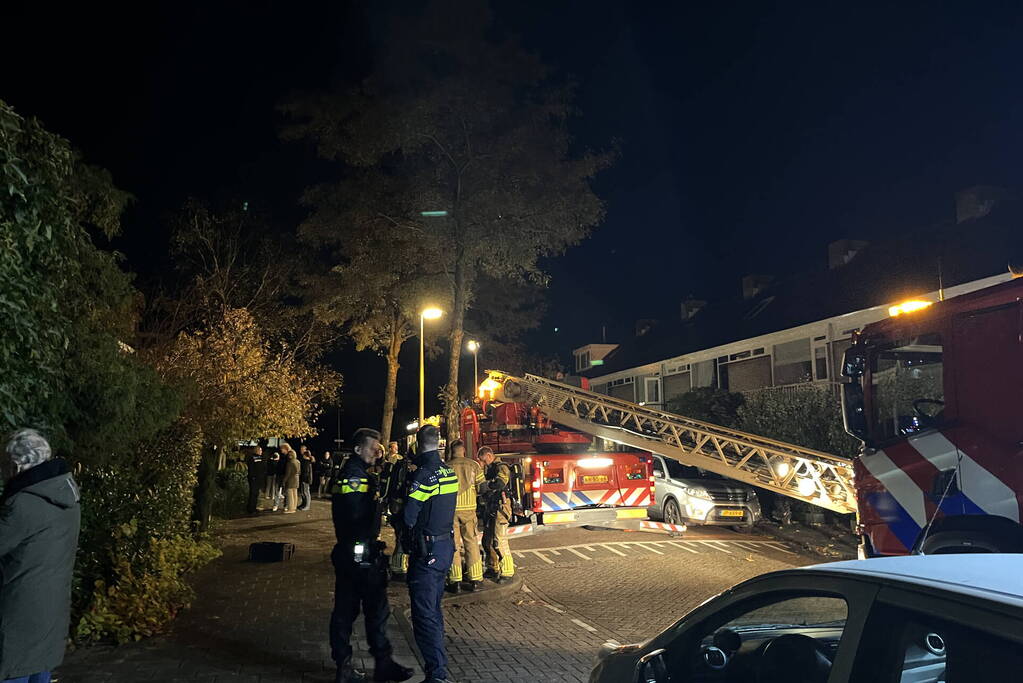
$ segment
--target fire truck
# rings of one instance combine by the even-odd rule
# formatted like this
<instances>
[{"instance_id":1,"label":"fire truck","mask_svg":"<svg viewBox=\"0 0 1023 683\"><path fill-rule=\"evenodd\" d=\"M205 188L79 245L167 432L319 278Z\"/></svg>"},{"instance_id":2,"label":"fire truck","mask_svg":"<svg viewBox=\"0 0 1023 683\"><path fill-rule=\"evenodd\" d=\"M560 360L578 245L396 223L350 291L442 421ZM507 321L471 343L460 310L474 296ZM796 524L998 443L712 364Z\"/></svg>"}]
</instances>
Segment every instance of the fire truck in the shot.
<instances>
[{"instance_id":1,"label":"fire truck","mask_svg":"<svg viewBox=\"0 0 1023 683\"><path fill-rule=\"evenodd\" d=\"M862 556L958 552L1023 552L1023 529L1020 525L1023 484L1023 421L1018 390L1023 384L1023 279L1017 279L933 304L925 301L909 302L890 308L890 318L862 328L845 355L842 372L849 382L843 386L843 411L846 430L863 444L853 465Z\"/></svg>"},{"instance_id":2,"label":"fire truck","mask_svg":"<svg viewBox=\"0 0 1023 683\"><path fill-rule=\"evenodd\" d=\"M559 427L646 451L836 512L856 515L861 557L914 553L985 552L1023 552L1023 528L1020 524L1023 483L1023 427L1016 391L1023 383L1023 279L1019 278L941 302L909 301L890 308L890 317L859 330L843 359L842 408L846 430L863 444L859 456L850 459L688 418L590 391L586 388L533 375L514 376L492 370L481 388L500 403L522 403Z\"/></svg>"},{"instance_id":3,"label":"fire truck","mask_svg":"<svg viewBox=\"0 0 1023 683\"><path fill-rule=\"evenodd\" d=\"M652 504L654 495L653 458L649 453L591 451L592 439L589 434L554 423L538 405L495 395L502 385L489 377L479 388L478 402L463 409L461 431L471 451L480 446L489 446L501 461L509 465L512 473L512 497L515 502L516 520L509 530L509 535L518 536L575 526L590 525L611 528L678 533L685 531L685 525L647 521L647 507ZM566 385L588 390L585 378L568 378Z\"/></svg>"}]
</instances>

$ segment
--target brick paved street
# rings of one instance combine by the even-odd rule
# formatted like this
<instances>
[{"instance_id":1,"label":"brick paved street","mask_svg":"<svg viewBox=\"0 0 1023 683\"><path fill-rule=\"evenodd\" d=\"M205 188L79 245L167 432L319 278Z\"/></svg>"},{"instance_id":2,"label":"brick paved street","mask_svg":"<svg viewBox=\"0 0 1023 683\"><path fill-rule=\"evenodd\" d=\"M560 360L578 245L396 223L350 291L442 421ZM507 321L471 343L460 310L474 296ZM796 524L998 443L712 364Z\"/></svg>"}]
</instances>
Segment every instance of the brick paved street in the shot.
<instances>
[{"instance_id":1,"label":"brick paved street","mask_svg":"<svg viewBox=\"0 0 1023 683\"><path fill-rule=\"evenodd\" d=\"M631 642L652 635L707 598L741 580L768 571L817 561L767 537L716 530L692 530L679 540L654 534L574 529L511 541L524 590L482 602L462 602L445 606L452 676L460 681L585 681L599 645L606 641ZM333 577L328 555L333 539L328 503L316 501L312 512L286 516L270 514L225 523L219 534L226 554L195 577L199 596L192 609L182 613L168 635L125 646L89 648L70 655L59 673L61 683L140 681L185 681L265 683L318 683L332 680L333 668L326 639L326 625L332 601ZM390 587L395 616L391 627L397 658L421 672L408 637L406 585L397 582ZM295 542L297 554L290 562L261 565L245 561L248 544L258 539ZM360 623L356 631L361 664L371 667Z\"/></svg>"},{"instance_id":2,"label":"brick paved street","mask_svg":"<svg viewBox=\"0 0 1023 683\"><path fill-rule=\"evenodd\" d=\"M168 635L117 648L93 647L69 655L59 674L60 683L77 683L147 681L226 683L319 683L333 680L334 669L327 640L327 624L333 601L333 573L328 554L334 542L329 503L314 501L313 510L286 516L272 513L226 522L220 536L225 554L195 576L198 596L192 608L181 614ZM295 542L297 555L287 563L257 564L246 561L248 544L260 540ZM397 660L422 672L400 626L392 622L391 635ZM357 656L365 667L371 668L361 618L355 629Z\"/></svg>"}]
</instances>

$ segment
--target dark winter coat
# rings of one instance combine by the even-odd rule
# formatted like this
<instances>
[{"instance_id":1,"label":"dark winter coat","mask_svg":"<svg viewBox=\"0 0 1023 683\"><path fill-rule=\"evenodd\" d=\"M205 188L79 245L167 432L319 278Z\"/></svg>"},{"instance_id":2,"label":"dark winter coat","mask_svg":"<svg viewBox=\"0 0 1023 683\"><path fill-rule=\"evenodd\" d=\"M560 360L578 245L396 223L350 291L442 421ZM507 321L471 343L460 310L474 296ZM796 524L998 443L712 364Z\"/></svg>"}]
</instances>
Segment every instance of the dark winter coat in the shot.
<instances>
[{"instance_id":1,"label":"dark winter coat","mask_svg":"<svg viewBox=\"0 0 1023 683\"><path fill-rule=\"evenodd\" d=\"M70 618L71 583L81 519L79 490L64 460L54 459L23 472L9 481L0 500L0 644L0 680L18 678L57 668L63 659Z\"/></svg>"},{"instance_id":2,"label":"dark winter coat","mask_svg":"<svg viewBox=\"0 0 1023 683\"><path fill-rule=\"evenodd\" d=\"M313 480L313 461L312 456L306 456L301 458L300 483L311 484Z\"/></svg>"},{"instance_id":3,"label":"dark winter coat","mask_svg":"<svg viewBox=\"0 0 1023 683\"><path fill-rule=\"evenodd\" d=\"M283 470L282 482L283 487L287 489L297 489L299 485L300 466L299 461L294 453L289 453L285 462Z\"/></svg>"}]
</instances>

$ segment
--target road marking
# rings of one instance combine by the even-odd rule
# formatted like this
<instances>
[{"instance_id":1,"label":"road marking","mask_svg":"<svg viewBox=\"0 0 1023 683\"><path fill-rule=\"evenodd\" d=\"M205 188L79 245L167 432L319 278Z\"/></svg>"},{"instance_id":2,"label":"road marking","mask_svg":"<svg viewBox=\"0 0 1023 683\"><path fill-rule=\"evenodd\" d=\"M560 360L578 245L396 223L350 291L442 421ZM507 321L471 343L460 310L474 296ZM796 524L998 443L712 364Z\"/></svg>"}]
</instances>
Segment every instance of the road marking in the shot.
<instances>
[{"instance_id":1,"label":"road marking","mask_svg":"<svg viewBox=\"0 0 1023 683\"><path fill-rule=\"evenodd\" d=\"M672 541L671 544L694 554L700 554L700 552L690 547L691 543L687 542Z\"/></svg>"},{"instance_id":2,"label":"road marking","mask_svg":"<svg viewBox=\"0 0 1023 683\"><path fill-rule=\"evenodd\" d=\"M532 593L531 589L524 583L523 582L522 587L523 592L530 593Z\"/></svg>"},{"instance_id":3,"label":"road marking","mask_svg":"<svg viewBox=\"0 0 1023 683\"><path fill-rule=\"evenodd\" d=\"M665 553L655 548L650 547L645 543L639 543L635 544L643 548L657 554L662 555Z\"/></svg>"},{"instance_id":4,"label":"road marking","mask_svg":"<svg viewBox=\"0 0 1023 683\"><path fill-rule=\"evenodd\" d=\"M563 610L548 603L543 603L545 607L557 613L561 614L565 614L565 610Z\"/></svg>"},{"instance_id":5,"label":"road marking","mask_svg":"<svg viewBox=\"0 0 1023 683\"><path fill-rule=\"evenodd\" d=\"M756 551L762 550L762 548L755 542L742 541L742 542L736 541L732 543L744 549Z\"/></svg>"},{"instance_id":6,"label":"road marking","mask_svg":"<svg viewBox=\"0 0 1023 683\"><path fill-rule=\"evenodd\" d=\"M600 546L620 556L624 557L628 556L626 554L608 544L603 544Z\"/></svg>"},{"instance_id":7,"label":"road marking","mask_svg":"<svg viewBox=\"0 0 1023 683\"><path fill-rule=\"evenodd\" d=\"M796 554L796 553L787 549L782 543L773 541L765 541L764 544L768 545L774 549L779 550L788 554Z\"/></svg>"},{"instance_id":8,"label":"road marking","mask_svg":"<svg viewBox=\"0 0 1023 683\"><path fill-rule=\"evenodd\" d=\"M550 552L555 555L560 555L559 549L555 548L546 548L545 551ZM566 548L561 548L564 549Z\"/></svg>"},{"instance_id":9,"label":"road marking","mask_svg":"<svg viewBox=\"0 0 1023 683\"><path fill-rule=\"evenodd\" d=\"M582 621L578 619L572 618L572 622L589 631L593 633L597 633L597 629Z\"/></svg>"},{"instance_id":10,"label":"road marking","mask_svg":"<svg viewBox=\"0 0 1023 683\"><path fill-rule=\"evenodd\" d=\"M592 546L587 546L581 546L590 552L595 552L595 548Z\"/></svg>"},{"instance_id":11,"label":"road marking","mask_svg":"<svg viewBox=\"0 0 1023 683\"><path fill-rule=\"evenodd\" d=\"M581 558L588 560L592 560L592 558L584 554L573 548L569 548L566 550L568 550Z\"/></svg>"},{"instance_id":12,"label":"road marking","mask_svg":"<svg viewBox=\"0 0 1023 683\"><path fill-rule=\"evenodd\" d=\"M532 552L538 557L547 563L553 565L556 563L549 559L538 550L532 550Z\"/></svg>"},{"instance_id":13,"label":"road marking","mask_svg":"<svg viewBox=\"0 0 1023 683\"><path fill-rule=\"evenodd\" d=\"M718 545L714 545L709 541L699 541L699 543L707 546L721 551L727 554L731 554L731 552L724 548Z\"/></svg>"}]
</instances>

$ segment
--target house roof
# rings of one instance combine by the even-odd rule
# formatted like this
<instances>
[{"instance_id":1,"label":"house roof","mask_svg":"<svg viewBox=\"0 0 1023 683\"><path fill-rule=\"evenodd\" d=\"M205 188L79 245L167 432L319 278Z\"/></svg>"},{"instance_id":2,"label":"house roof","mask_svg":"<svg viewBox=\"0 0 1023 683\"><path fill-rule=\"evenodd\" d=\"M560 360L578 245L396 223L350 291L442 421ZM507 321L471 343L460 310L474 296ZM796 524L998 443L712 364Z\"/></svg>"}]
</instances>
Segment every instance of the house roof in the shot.
<instances>
[{"instance_id":1,"label":"house roof","mask_svg":"<svg viewBox=\"0 0 1023 683\"><path fill-rule=\"evenodd\" d=\"M748 300L738 296L709 304L688 321L676 320L661 321L643 335L626 340L604 358L604 364L581 373L588 377L601 376L698 351L775 332L912 297L939 289L939 262L943 287L947 288L1006 272L1010 258L1023 256L1023 231L1019 227L1023 214L1023 204L1010 202L996 207L988 216L957 224L951 221L901 235L865 247L849 264L833 269L822 267L781 278Z\"/></svg>"}]
</instances>

